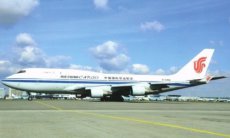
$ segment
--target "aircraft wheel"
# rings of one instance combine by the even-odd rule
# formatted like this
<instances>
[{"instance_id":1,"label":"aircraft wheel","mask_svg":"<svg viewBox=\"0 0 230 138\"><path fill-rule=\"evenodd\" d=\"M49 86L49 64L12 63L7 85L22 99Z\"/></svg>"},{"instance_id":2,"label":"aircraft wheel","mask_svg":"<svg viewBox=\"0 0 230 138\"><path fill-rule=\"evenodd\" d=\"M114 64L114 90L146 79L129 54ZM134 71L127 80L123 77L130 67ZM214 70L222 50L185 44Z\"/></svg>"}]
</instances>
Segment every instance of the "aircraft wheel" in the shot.
<instances>
[{"instance_id":1,"label":"aircraft wheel","mask_svg":"<svg viewBox=\"0 0 230 138\"><path fill-rule=\"evenodd\" d=\"M107 98L104 97L100 98L100 101L106 101L106 99Z\"/></svg>"},{"instance_id":2,"label":"aircraft wheel","mask_svg":"<svg viewBox=\"0 0 230 138\"><path fill-rule=\"evenodd\" d=\"M32 101L33 99L32 95L31 97L30 95L28 98L28 101Z\"/></svg>"}]
</instances>

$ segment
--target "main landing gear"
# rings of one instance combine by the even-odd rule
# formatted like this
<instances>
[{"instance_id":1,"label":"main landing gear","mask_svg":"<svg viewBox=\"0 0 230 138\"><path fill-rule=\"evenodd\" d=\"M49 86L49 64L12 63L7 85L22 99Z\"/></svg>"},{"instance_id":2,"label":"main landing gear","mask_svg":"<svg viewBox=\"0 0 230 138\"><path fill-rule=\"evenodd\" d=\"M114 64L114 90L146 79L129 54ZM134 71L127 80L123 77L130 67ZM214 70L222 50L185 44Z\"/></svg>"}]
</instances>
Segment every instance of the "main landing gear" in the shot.
<instances>
[{"instance_id":1,"label":"main landing gear","mask_svg":"<svg viewBox=\"0 0 230 138\"><path fill-rule=\"evenodd\" d=\"M107 101L111 101L115 102L113 101L119 102L123 102L124 101L121 95L113 95L109 97L103 96L105 97L100 98L100 101L105 101L103 102Z\"/></svg>"},{"instance_id":2,"label":"main landing gear","mask_svg":"<svg viewBox=\"0 0 230 138\"><path fill-rule=\"evenodd\" d=\"M28 101L32 101L33 99L33 98L30 92L27 92L28 96Z\"/></svg>"}]
</instances>

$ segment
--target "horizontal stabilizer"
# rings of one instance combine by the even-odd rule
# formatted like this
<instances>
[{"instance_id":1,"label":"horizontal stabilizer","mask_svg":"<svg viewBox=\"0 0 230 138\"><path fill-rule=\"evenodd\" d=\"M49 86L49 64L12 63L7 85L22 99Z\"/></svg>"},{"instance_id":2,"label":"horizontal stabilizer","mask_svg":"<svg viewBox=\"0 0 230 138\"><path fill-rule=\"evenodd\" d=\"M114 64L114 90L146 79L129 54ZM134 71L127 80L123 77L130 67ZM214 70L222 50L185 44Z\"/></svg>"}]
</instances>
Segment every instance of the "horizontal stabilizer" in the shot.
<instances>
[{"instance_id":1,"label":"horizontal stabilizer","mask_svg":"<svg viewBox=\"0 0 230 138\"><path fill-rule=\"evenodd\" d=\"M227 78L226 76L217 76L215 77L214 77L210 80L215 80Z\"/></svg>"}]
</instances>

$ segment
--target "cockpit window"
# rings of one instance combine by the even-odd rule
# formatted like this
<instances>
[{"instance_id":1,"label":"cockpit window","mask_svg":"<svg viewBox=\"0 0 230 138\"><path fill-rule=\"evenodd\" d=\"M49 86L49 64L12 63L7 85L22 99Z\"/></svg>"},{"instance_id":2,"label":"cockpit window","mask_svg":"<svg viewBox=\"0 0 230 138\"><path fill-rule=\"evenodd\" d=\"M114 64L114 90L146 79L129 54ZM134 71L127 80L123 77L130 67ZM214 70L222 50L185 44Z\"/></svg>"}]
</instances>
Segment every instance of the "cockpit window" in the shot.
<instances>
[{"instance_id":1,"label":"cockpit window","mask_svg":"<svg viewBox=\"0 0 230 138\"><path fill-rule=\"evenodd\" d=\"M21 70L16 73L25 73L27 71L25 70Z\"/></svg>"}]
</instances>

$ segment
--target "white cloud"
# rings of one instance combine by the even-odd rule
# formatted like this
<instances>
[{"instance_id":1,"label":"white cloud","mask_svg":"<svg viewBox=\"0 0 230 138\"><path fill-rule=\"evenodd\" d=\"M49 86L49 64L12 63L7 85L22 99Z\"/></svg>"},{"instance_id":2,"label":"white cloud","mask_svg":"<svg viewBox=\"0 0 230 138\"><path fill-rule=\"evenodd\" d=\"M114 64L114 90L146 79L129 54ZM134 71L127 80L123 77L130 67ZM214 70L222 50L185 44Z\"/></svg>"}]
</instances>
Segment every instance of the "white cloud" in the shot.
<instances>
[{"instance_id":1,"label":"white cloud","mask_svg":"<svg viewBox=\"0 0 230 138\"><path fill-rule=\"evenodd\" d=\"M92 53L94 57L98 62L100 66L101 67L106 70L109 71L120 71L124 70L126 66L127 66L129 61L129 57L126 54L122 53L121 48L118 43L112 41L108 41L104 43L95 47L91 48L90 50Z\"/></svg>"},{"instance_id":2,"label":"white cloud","mask_svg":"<svg viewBox=\"0 0 230 138\"><path fill-rule=\"evenodd\" d=\"M215 76L224 76L228 78L230 77L230 71L223 71L216 69L218 70L208 70L207 73L208 75Z\"/></svg>"},{"instance_id":3,"label":"white cloud","mask_svg":"<svg viewBox=\"0 0 230 138\"><path fill-rule=\"evenodd\" d=\"M45 66L45 61L47 58L45 57L45 53L39 48L37 46L35 42L31 36L30 34L26 33L20 33L20 34L16 36L16 45L14 47L14 53L15 57L14 62L18 62L16 63L19 64L23 66L35 67L39 65L39 67L44 66Z\"/></svg>"},{"instance_id":4,"label":"white cloud","mask_svg":"<svg viewBox=\"0 0 230 138\"><path fill-rule=\"evenodd\" d=\"M108 58L112 57L116 55L118 51L118 44L116 42L110 41L108 41L104 43L100 45L99 45L96 47L91 48L91 50L93 54L96 58Z\"/></svg>"},{"instance_id":5,"label":"white cloud","mask_svg":"<svg viewBox=\"0 0 230 138\"><path fill-rule=\"evenodd\" d=\"M93 68L89 66L86 66L74 64L70 64L69 68L71 69L75 69L88 70L93 70Z\"/></svg>"},{"instance_id":6,"label":"white cloud","mask_svg":"<svg viewBox=\"0 0 230 138\"><path fill-rule=\"evenodd\" d=\"M223 46L224 44L225 43L221 40L217 41L211 40L209 42L210 45L217 46Z\"/></svg>"},{"instance_id":7,"label":"white cloud","mask_svg":"<svg viewBox=\"0 0 230 138\"><path fill-rule=\"evenodd\" d=\"M212 45L215 45L215 41L211 40L208 42Z\"/></svg>"},{"instance_id":8,"label":"white cloud","mask_svg":"<svg viewBox=\"0 0 230 138\"><path fill-rule=\"evenodd\" d=\"M213 60L212 58L210 63L216 65L218 64L218 61L214 59Z\"/></svg>"},{"instance_id":9,"label":"white cloud","mask_svg":"<svg viewBox=\"0 0 230 138\"><path fill-rule=\"evenodd\" d=\"M6 60L0 60L0 77L2 77L2 75L6 74L7 75L11 74L17 71L18 69L18 67L13 65L10 61Z\"/></svg>"},{"instance_id":10,"label":"white cloud","mask_svg":"<svg viewBox=\"0 0 230 138\"><path fill-rule=\"evenodd\" d=\"M30 34L26 33L20 33L16 38L16 44L14 47L14 53L15 57L14 62L17 62L15 63L19 64L24 67L68 67L70 63L69 62L71 58L68 56L59 55L57 56L47 56L45 52L37 46L36 42L35 42Z\"/></svg>"},{"instance_id":11,"label":"white cloud","mask_svg":"<svg viewBox=\"0 0 230 138\"><path fill-rule=\"evenodd\" d=\"M172 66L171 68L170 66L169 73L169 74L173 74L177 72L179 70L178 67L174 66Z\"/></svg>"},{"instance_id":12,"label":"white cloud","mask_svg":"<svg viewBox=\"0 0 230 138\"><path fill-rule=\"evenodd\" d=\"M146 22L141 24L140 26L141 30L146 31L151 30L159 32L163 31L165 28L165 26L159 22L157 21L153 21L151 22Z\"/></svg>"},{"instance_id":13,"label":"white cloud","mask_svg":"<svg viewBox=\"0 0 230 138\"><path fill-rule=\"evenodd\" d=\"M0 77L4 77L11 74L16 72L20 69L22 68L35 67L51 67L66 68L70 66L69 62L71 58L67 56L60 55L54 56L48 56L43 50L39 48L34 40L29 33L22 33L16 36L15 44L12 48L13 50L7 54L12 56L8 56L8 58L4 60L0 60Z\"/></svg>"},{"instance_id":14,"label":"white cloud","mask_svg":"<svg viewBox=\"0 0 230 138\"><path fill-rule=\"evenodd\" d=\"M19 55L18 61L22 63L35 63L37 64L42 62L43 60L44 62L43 53L39 48L31 46L27 46L26 48L25 46Z\"/></svg>"},{"instance_id":15,"label":"white cloud","mask_svg":"<svg viewBox=\"0 0 230 138\"><path fill-rule=\"evenodd\" d=\"M139 64L133 64L132 67L132 72L136 74L148 74L149 73L149 69L147 65Z\"/></svg>"},{"instance_id":16,"label":"white cloud","mask_svg":"<svg viewBox=\"0 0 230 138\"><path fill-rule=\"evenodd\" d=\"M117 55L111 58L107 59L101 59L99 62L100 66L104 69L110 71L120 71L125 69L128 64L129 60L129 57L124 54L120 54L118 55Z\"/></svg>"},{"instance_id":17,"label":"white cloud","mask_svg":"<svg viewBox=\"0 0 230 138\"><path fill-rule=\"evenodd\" d=\"M0 25L5 26L9 26L14 24L22 18L30 14L33 9L37 6L39 5L39 0L0 0Z\"/></svg>"},{"instance_id":18,"label":"white cloud","mask_svg":"<svg viewBox=\"0 0 230 138\"><path fill-rule=\"evenodd\" d=\"M225 45L223 44L225 43L221 40L217 43L221 46Z\"/></svg>"},{"instance_id":19,"label":"white cloud","mask_svg":"<svg viewBox=\"0 0 230 138\"><path fill-rule=\"evenodd\" d=\"M108 0L94 0L94 4L97 9L103 9L103 10L108 8Z\"/></svg>"},{"instance_id":20,"label":"white cloud","mask_svg":"<svg viewBox=\"0 0 230 138\"><path fill-rule=\"evenodd\" d=\"M45 67L54 68L64 68L69 67L70 63L71 57L67 56L59 55L55 56L44 56L45 58Z\"/></svg>"},{"instance_id":21,"label":"white cloud","mask_svg":"<svg viewBox=\"0 0 230 138\"><path fill-rule=\"evenodd\" d=\"M28 45L32 46L36 44L35 43L31 36L29 35L31 34L23 33L19 33L21 34L17 35L16 40L16 44L19 46L30 46Z\"/></svg>"},{"instance_id":22,"label":"white cloud","mask_svg":"<svg viewBox=\"0 0 230 138\"><path fill-rule=\"evenodd\" d=\"M166 72L162 69L160 68L156 70L155 73L155 74L160 75L165 75Z\"/></svg>"}]
</instances>

